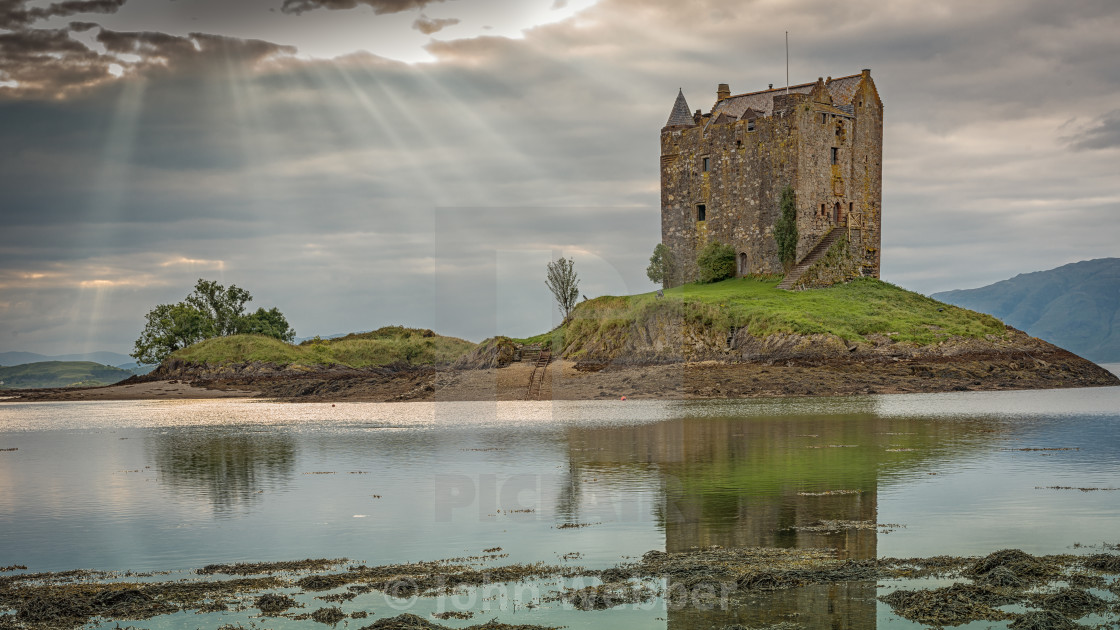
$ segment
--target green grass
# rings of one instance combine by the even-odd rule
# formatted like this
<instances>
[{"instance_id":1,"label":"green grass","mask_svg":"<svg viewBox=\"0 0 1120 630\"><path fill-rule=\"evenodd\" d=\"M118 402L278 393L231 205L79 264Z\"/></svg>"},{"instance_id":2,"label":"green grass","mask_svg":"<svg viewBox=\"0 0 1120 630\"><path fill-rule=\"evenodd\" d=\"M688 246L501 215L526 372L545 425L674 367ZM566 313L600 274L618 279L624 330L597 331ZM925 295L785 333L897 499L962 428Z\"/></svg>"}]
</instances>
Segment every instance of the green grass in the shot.
<instances>
[{"instance_id":1,"label":"green grass","mask_svg":"<svg viewBox=\"0 0 1120 630\"><path fill-rule=\"evenodd\" d=\"M475 344L462 339L437 335L428 330L392 326L368 333L357 333L334 339L312 339L295 346L272 338L253 335L240 335L212 338L173 353L171 357L194 363L214 365L251 362L262 362L283 365L339 365L358 368L387 365L400 362L416 365L432 365L449 363L473 348Z\"/></svg>"},{"instance_id":2,"label":"green grass","mask_svg":"<svg viewBox=\"0 0 1120 630\"><path fill-rule=\"evenodd\" d=\"M779 333L834 335L848 342L863 342L876 333L890 337L893 341L924 345L955 337L972 338L1007 334L1004 325L993 317L958 308L878 280L862 279L833 287L794 292L776 289L781 277L749 277L708 284L691 284L665 291L665 298L657 298L654 292L629 296L605 296L580 303L566 322L552 331L513 342L550 344L556 353L574 341L609 339L608 347L617 347L633 324L662 318L722 332L737 326L760 338ZM175 352L173 358L214 365L257 361L282 365L340 365L354 367L382 366L398 362L420 365L449 364L477 346L461 339L437 335L428 330L390 326L368 333L358 333L331 340L312 339L297 346L266 337L244 335L215 338Z\"/></svg>"},{"instance_id":3,"label":"green grass","mask_svg":"<svg viewBox=\"0 0 1120 630\"><path fill-rule=\"evenodd\" d=\"M538 344L544 347L550 347L554 352L558 352L563 349L564 345L565 333L566 326L563 324L548 332L525 338L511 338L513 342L525 345L534 345Z\"/></svg>"},{"instance_id":4,"label":"green grass","mask_svg":"<svg viewBox=\"0 0 1120 630\"><path fill-rule=\"evenodd\" d=\"M878 280L866 278L828 288L791 292L776 289L781 277L748 277L707 284L691 284L666 290L664 298L658 299L654 293L620 297L605 296L579 304L562 332L568 339L597 330L613 330L658 317L680 317L686 321L722 331L744 326L753 336L762 338L776 333L830 334L851 342L860 342L875 334L887 335L894 341L925 345L954 337L979 338L1006 333L1005 326L996 318L949 305Z\"/></svg>"},{"instance_id":5,"label":"green grass","mask_svg":"<svg viewBox=\"0 0 1120 630\"><path fill-rule=\"evenodd\" d=\"M44 361L14 366L0 367L0 389L75 387L100 386L116 383L133 375L131 371L87 361Z\"/></svg>"}]
</instances>

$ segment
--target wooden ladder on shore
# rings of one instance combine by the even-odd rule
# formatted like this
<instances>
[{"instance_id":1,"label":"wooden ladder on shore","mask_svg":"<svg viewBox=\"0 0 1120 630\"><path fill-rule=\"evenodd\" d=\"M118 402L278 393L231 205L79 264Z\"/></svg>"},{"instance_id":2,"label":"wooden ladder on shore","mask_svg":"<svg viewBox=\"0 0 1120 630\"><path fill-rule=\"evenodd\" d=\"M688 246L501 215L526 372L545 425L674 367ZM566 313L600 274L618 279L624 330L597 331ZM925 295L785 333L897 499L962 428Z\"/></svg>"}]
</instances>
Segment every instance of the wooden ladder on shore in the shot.
<instances>
[{"instance_id":1,"label":"wooden ladder on shore","mask_svg":"<svg viewBox=\"0 0 1120 630\"><path fill-rule=\"evenodd\" d=\"M551 359L551 351L548 349L543 349L538 356L530 376L526 394L526 400L532 400L539 399L546 371Z\"/></svg>"}]
</instances>

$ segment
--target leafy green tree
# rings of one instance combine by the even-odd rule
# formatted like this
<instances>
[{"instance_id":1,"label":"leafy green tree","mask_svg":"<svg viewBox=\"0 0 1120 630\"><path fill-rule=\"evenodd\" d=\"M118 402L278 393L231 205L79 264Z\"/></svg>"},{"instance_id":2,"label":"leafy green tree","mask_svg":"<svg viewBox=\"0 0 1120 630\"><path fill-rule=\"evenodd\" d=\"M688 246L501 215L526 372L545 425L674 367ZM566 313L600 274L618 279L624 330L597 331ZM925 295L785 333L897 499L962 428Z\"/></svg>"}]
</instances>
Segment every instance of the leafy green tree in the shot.
<instances>
[{"instance_id":1,"label":"leafy green tree","mask_svg":"<svg viewBox=\"0 0 1120 630\"><path fill-rule=\"evenodd\" d=\"M237 330L238 334L257 334L276 338L289 343L294 340L295 333L284 316L277 308L273 307L267 311L263 308L258 308L256 312L239 318Z\"/></svg>"},{"instance_id":2,"label":"leafy green tree","mask_svg":"<svg viewBox=\"0 0 1120 630\"><path fill-rule=\"evenodd\" d=\"M154 364L159 363L174 351L198 342L215 335L212 322L207 315L197 308L184 302L174 304L160 304L146 315L146 326L134 345L134 352L130 354L141 364Z\"/></svg>"},{"instance_id":3,"label":"leafy green tree","mask_svg":"<svg viewBox=\"0 0 1120 630\"><path fill-rule=\"evenodd\" d=\"M650 263L646 270L647 276L652 282L664 285L668 285L675 274L675 260L671 251L667 246L662 243L657 243L650 258Z\"/></svg>"},{"instance_id":4,"label":"leafy green tree","mask_svg":"<svg viewBox=\"0 0 1120 630\"><path fill-rule=\"evenodd\" d=\"M717 241L711 241L700 252L697 259L701 282L708 283L717 282L732 277L735 271L735 251L731 246Z\"/></svg>"},{"instance_id":5,"label":"leafy green tree","mask_svg":"<svg viewBox=\"0 0 1120 630\"><path fill-rule=\"evenodd\" d=\"M547 264L547 274L545 283L552 293L565 320L573 308L579 295L578 288L578 275L574 270L574 260L562 258Z\"/></svg>"},{"instance_id":6,"label":"leafy green tree","mask_svg":"<svg viewBox=\"0 0 1120 630\"><path fill-rule=\"evenodd\" d=\"M193 290L184 301L174 304L160 304L146 315L146 326L134 345L133 357L141 364L158 364L174 351L213 337L241 334L258 334L290 342L294 340L295 333L282 313L276 307L266 310L260 307L254 313L246 314L246 303L253 299L249 292L234 285L226 287L217 282L199 279Z\"/></svg>"},{"instance_id":7,"label":"leafy green tree","mask_svg":"<svg viewBox=\"0 0 1120 630\"><path fill-rule=\"evenodd\" d=\"M779 259L781 263L786 270L790 269L796 261L796 251L798 239L795 192L788 185L783 189L780 204L780 215L775 224L773 234L777 244Z\"/></svg>"},{"instance_id":8,"label":"leafy green tree","mask_svg":"<svg viewBox=\"0 0 1120 630\"><path fill-rule=\"evenodd\" d=\"M223 336L237 334L245 311L245 304L253 299L248 291L232 285L227 288L215 281L199 279L195 286L194 290L186 299L186 303L196 308L207 315L212 322L214 328L215 336Z\"/></svg>"}]
</instances>

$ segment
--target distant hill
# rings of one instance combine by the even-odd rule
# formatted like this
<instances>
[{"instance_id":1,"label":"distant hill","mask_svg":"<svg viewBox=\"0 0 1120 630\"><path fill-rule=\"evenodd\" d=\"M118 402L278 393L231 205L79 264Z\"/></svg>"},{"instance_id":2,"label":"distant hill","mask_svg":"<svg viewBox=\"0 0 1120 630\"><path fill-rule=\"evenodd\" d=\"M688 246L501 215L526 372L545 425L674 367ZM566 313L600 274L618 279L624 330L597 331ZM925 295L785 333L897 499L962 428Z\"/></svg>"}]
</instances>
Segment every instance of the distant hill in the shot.
<instances>
[{"instance_id":1,"label":"distant hill","mask_svg":"<svg viewBox=\"0 0 1120 630\"><path fill-rule=\"evenodd\" d=\"M1120 258L1105 258L1069 264L1050 270L1024 274L981 288L942 292L931 295L934 299L995 316L1008 324L1096 362L1120 362Z\"/></svg>"},{"instance_id":2,"label":"distant hill","mask_svg":"<svg viewBox=\"0 0 1120 630\"><path fill-rule=\"evenodd\" d=\"M45 361L0 368L0 389L20 389L110 385L132 376L132 372L114 367L86 361Z\"/></svg>"},{"instance_id":3,"label":"distant hill","mask_svg":"<svg viewBox=\"0 0 1120 630\"><path fill-rule=\"evenodd\" d=\"M305 337L295 337L293 343L297 345L302 344L303 342L312 340L317 338L326 340L342 338L349 335L373 332L372 330L365 330L363 331L359 331L347 333L338 333L327 335L320 335Z\"/></svg>"},{"instance_id":4,"label":"distant hill","mask_svg":"<svg viewBox=\"0 0 1120 630\"><path fill-rule=\"evenodd\" d=\"M59 355L48 356L30 352L0 352L0 366L10 366L49 361L89 361L105 365L119 366L125 364L134 362L133 358L124 354L106 351Z\"/></svg>"}]
</instances>

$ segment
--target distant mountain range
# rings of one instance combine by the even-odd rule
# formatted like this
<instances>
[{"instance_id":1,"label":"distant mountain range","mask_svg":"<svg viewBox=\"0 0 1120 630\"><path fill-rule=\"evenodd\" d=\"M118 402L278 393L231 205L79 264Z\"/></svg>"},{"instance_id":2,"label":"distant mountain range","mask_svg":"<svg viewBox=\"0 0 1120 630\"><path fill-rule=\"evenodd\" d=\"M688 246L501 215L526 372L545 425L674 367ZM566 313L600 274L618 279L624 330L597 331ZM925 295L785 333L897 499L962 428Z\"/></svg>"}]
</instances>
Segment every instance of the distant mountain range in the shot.
<instances>
[{"instance_id":1,"label":"distant mountain range","mask_svg":"<svg viewBox=\"0 0 1120 630\"><path fill-rule=\"evenodd\" d=\"M344 337L353 334L361 334L371 332L371 330L365 330L363 331L357 331L350 333L339 333L327 335L316 335L321 339L334 339ZM317 336L312 336L308 337L298 337L294 338L293 343L297 345L305 341L315 338Z\"/></svg>"},{"instance_id":2,"label":"distant mountain range","mask_svg":"<svg viewBox=\"0 0 1120 630\"><path fill-rule=\"evenodd\" d=\"M133 375L131 371L87 361L42 361L7 367L0 367L0 389L47 388L109 385L125 379Z\"/></svg>"},{"instance_id":3,"label":"distant mountain range","mask_svg":"<svg viewBox=\"0 0 1120 630\"><path fill-rule=\"evenodd\" d=\"M0 352L0 365L9 366L48 361L90 361L105 365L118 366L130 363L134 363L134 359L130 356L114 352L104 351L85 353L48 356L30 352Z\"/></svg>"},{"instance_id":4,"label":"distant mountain range","mask_svg":"<svg viewBox=\"0 0 1120 630\"><path fill-rule=\"evenodd\" d=\"M1106 258L1073 263L1049 270L1023 274L981 288L949 291L931 294L934 299L995 316L1010 325L1096 362L1120 362L1120 258Z\"/></svg>"}]
</instances>

